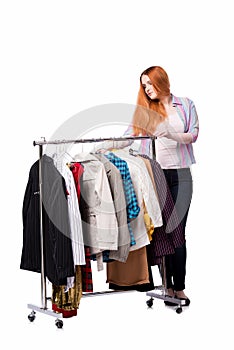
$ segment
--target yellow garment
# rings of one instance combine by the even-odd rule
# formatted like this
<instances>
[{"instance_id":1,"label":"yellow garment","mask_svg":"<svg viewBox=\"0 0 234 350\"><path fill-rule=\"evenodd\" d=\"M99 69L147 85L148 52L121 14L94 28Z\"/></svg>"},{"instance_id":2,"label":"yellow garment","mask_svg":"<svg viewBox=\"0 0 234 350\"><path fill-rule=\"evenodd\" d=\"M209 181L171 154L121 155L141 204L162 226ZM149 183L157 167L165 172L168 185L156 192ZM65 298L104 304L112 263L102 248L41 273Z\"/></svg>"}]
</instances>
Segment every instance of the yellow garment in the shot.
<instances>
[{"instance_id":1,"label":"yellow garment","mask_svg":"<svg viewBox=\"0 0 234 350\"><path fill-rule=\"evenodd\" d=\"M150 242L152 240L152 236L154 231L154 226L150 217L148 213L147 214L147 210L144 202L143 200L144 216L144 220L147 231L148 237Z\"/></svg>"},{"instance_id":2,"label":"yellow garment","mask_svg":"<svg viewBox=\"0 0 234 350\"><path fill-rule=\"evenodd\" d=\"M67 286L60 286L52 285L52 302L54 305L55 303L58 308L66 310L72 310L77 309L79 308L80 300L82 296L82 279L81 266L76 265L75 278L74 285L71 289L70 287L65 293L65 287Z\"/></svg>"}]
</instances>

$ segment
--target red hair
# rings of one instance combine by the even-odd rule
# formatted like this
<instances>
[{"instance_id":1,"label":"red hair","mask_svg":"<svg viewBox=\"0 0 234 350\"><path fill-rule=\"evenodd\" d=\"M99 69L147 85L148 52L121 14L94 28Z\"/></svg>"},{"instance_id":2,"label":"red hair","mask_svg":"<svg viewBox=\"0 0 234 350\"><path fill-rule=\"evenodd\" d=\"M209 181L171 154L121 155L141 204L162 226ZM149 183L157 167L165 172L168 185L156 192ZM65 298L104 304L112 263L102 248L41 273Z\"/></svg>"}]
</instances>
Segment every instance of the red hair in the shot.
<instances>
[{"instance_id":1,"label":"red hair","mask_svg":"<svg viewBox=\"0 0 234 350\"><path fill-rule=\"evenodd\" d=\"M140 76L140 86L137 99L137 105L134 113L132 123L135 136L140 134L144 135L151 134L155 131L157 125L164 120L167 116L164 106L162 102L160 102L160 98L170 95L170 84L168 76L166 72L162 67L158 66L152 66L143 71ZM149 96L145 93L145 89L142 85L142 75L148 75L153 86L157 92L158 98L152 101Z\"/></svg>"}]
</instances>

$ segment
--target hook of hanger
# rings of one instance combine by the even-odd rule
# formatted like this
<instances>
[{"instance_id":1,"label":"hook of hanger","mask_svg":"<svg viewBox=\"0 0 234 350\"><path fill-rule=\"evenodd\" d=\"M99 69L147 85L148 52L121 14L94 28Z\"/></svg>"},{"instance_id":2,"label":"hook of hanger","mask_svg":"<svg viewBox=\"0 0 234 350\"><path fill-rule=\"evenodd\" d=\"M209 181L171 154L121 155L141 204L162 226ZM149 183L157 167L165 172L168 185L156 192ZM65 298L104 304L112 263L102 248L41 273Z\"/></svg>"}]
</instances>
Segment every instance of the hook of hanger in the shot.
<instances>
[{"instance_id":1,"label":"hook of hanger","mask_svg":"<svg viewBox=\"0 0 234 350\"><path fill-rule=\"evenodd\" d=\"M138 151L131 148L129 150L129 154L133 156L137 156L139 152Z\"/></svg>"}]
</instances>

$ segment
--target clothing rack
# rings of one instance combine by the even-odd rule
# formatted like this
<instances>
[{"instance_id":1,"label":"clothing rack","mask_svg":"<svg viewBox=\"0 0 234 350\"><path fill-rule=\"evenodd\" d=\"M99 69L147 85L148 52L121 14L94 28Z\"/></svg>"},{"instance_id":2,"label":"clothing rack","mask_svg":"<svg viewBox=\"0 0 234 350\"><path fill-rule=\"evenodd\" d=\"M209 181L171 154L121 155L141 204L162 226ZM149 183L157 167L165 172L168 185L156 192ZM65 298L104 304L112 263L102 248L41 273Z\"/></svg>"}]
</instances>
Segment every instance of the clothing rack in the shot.
<instances>
[{"instance_id":1,"label":"clothing rack","mask_svg":"<svg viewBox=\"0 0 234 350\"><path fill-rule=\"evenodd\" d=\"M41 252L41 307L33 304L28 304L27 307L33 311L28 315L28 319L33 322L36 316L36 311L45 314L56 317L55 325L59 328L63 328L63 321L60 319L63 318L63 314L54 311L49 309L46 302L52 298L48 297L47 298L46 278L45 273L44 250L44 235L43 230L42 207L43 200L42 195L42 166L41 162L43 154L43 146L48 145L71 144L94 143L108 141L121 141L134 140L151 139L152 151L152 155L153 159L156 159L155 142L156 136L126 136L121 137L109 137L97 138L71 139L57 140L47 141L43 136L41 141L33 141L33 146L39 146L39 180L40 202L40 230ZM176 312L180 313L182 310L180 303L177 299L165 296L166 284L166 278L165 259L163 256L160 271L162 279L162 286L156 286L154 291L148 292L145 294L151 298L145 303L149 306L147 307L152 307L154 298L157 298L177 303L179 306ZM130 291L124 290L118 290L114 291L108 291L88 293L85 293L81 296L86 297L105 295L115 293L125 293ZM160 290L160 295L155 291Z\"/></svg>"}]
</instances>

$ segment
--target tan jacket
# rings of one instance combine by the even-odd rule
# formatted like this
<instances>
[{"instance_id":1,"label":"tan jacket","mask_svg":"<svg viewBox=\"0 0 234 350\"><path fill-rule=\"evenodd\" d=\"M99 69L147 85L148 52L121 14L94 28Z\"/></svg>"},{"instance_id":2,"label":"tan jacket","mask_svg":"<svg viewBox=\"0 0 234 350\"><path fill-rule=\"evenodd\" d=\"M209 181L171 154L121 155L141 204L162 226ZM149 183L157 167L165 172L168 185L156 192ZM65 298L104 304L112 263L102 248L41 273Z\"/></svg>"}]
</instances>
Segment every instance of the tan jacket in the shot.
<instances>
[{"instance_id":1,"label":"tan jacket","mask_svg":"<svg viewBox=\"0 0 234 350\"><path fill-rule=\"evenodd\" d=\"M104 164L105 169L109 183L111 191L117 219L119 232L118 233L118 251L110 251L110 256L109 254L110 259L114 259L122 262L126 261L128 256L130 245L130 235L127 220L126 203L125 196L122 179L121 175L117 167L110 162L103 154L93 154L97 159Z\"/></svg>"}]
</instances>

